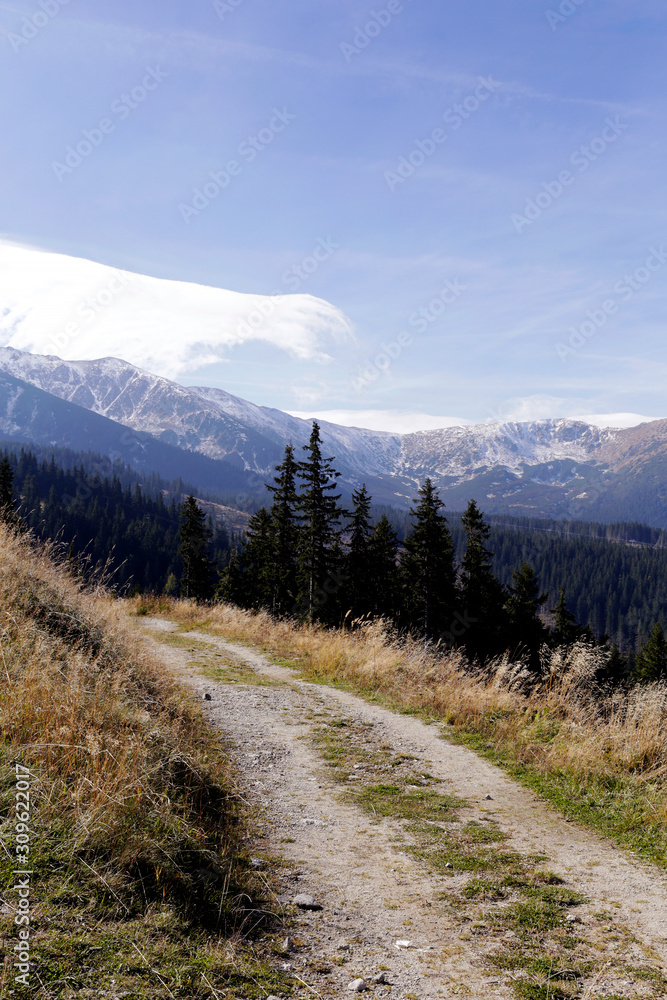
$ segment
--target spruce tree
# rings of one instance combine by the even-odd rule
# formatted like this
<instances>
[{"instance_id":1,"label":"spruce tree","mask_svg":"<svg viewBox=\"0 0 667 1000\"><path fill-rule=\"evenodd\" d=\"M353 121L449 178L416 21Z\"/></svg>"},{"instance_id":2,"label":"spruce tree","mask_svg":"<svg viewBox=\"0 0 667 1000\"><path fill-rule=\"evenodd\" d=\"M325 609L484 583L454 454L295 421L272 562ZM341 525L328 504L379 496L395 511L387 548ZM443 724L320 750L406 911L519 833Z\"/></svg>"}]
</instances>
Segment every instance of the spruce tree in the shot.
<instances>
[{"instance_id":1,"label":"spruce tree","mask_svg":"<svg viewBox=\"0 0 667 1000\"><path fill-rule=\"evenodd\" d=\"M181 522L180 527L180 554L183 566L180 582L181 595L199 601L210 599L213 591L214 569L209 550L212 533L206 522L206 516L191 493L180 507ZM131 504L132 498L130 493L129 501Z\"/></svg>"},{"instance_id":2,"label":"spruce tree","mask_svg":"<svg viewBox=\"0 0 667 1000\"><path fill-rule=\"evenodd\" d=\"M461 564L460 581L460 601L462 616L460 631L462 632L461 641L465 646L470 659L486 660L490 656L502 652L504 633L504 590L492 572L491 561L493 554L486 546L491 531L475 501L471 499L462 517L462 526L466 535L466 550Z\"/></svg>"},{"instance_id":3,"label":"spruce tree","mask_svg":"<svg viewBox=\"0 0 667 1000\"><path fill-rule=\"evenodd\" d=\"M11 464L6 456L0 462L0 521L10 524L15 523L16 518L13 492L14 486L14 476Z\"/></svg>"},{"instance_id":4,"label":"spruce tree","mask_svg":"<svg viewBox=\"0 0 667 1000\"><path fill-rule=\"evenodd\" d=\"M334 621L337 613L340 587L345 583L341 573L340 520L347 513L339 504L340 494L335 494L336 480L340 474L331 467L333 459L322 456L319 424L314 422L308 445L303 445L308 457L297 465L302 486L298 501L301 526L299 533L298 572L298 600L293 612L307 621L321 620Z\"/></svg>"},{"instance_id":5,"label":"spruce tree","mask_svg":"<svg viewBox=\"0 0 667 1000\"><path fill-rule=\"evenodd\" d=\"M636 657L634 675L635 682L643 685L662 680L667 680L667 640L661 625L657 623L654 627L649 638Z\"/></svg>"},{"instance_id":6,"label":"spruce tree","mask_svg":"<svg viewBox=\"0 0 667 1000\"><path fill-rule=\"evenodd\" d=\"M248 579L239 549L235 546L231 552L229 560L222 572L215 593L215 599L219 601L225 601L245 608L249 606L250 596L248 584Z\"/></svg>"},{"instance_id":7,"label":"spruce tree","mask_svg":"<svg viewBox=\"0 0 667 1000\"><path fill-rule=\"evenodd\" d=\"M360 489L354 491L352 495L353 507L349 528L350 532L349 548L344 563L344 571L346 579L345 597L346 609L351 620L367 615L372 609L371 576L371 548L372 530L370 510L371 500L364 484Z\"/></svg>"},{"instance_id":8,"label":"spruce tree","mask_svg":"<svg viewBox=\"0 0 667 1000\"><path fill-rule=\"evenodd\" d=\"M525 560L520 569L513 573L513 585L509 589L509 596L506 602L506 610L508 615L511 650L516 653L528 652L530 669L537 674L540 670L540 661L539 654L541 646L547 641L548 631L539 617L539 611L548 598L548 593L540 594L539 582L533 568Z\"/></svg>"},{"instance_id":9,"label":"spruce tree","mask_svg":"<svg viewBox=\"0 0 667 1000\"><path fill-rule=\"evenodd\" d=\"M387 517L383 514L375 527L371 538L370 551L369 587L371 602L371 611L375 616L393 619L397 619L399 615L399 598L400 594L397 577L398 573L397 559L398 547L398 538Z\"/></svg>"},{"instance_id":10,"label":"spruce tree","mask_svg":"<svg viewBox=\"0 0 667 1000\"><path fill-rule=\"evenodd\" d=\"M241 590L234 601L246 607L272 609L274 593L275 541L274 527L268 511L263 507L250 518L246 534L246 540L240 559L242 574Z\"/></svg>"},{"instance_id":11,"label":"spruce tree","mask_svg":"<svg viewBox=\"0 0 667 1000\"><path fill-rule=\"evenodd\" d=\"M404 618L409 627L419 632L427 639L437 639L444 635L451 641L451 628L456 622L454 617L457 609L452 537L446 518L439 512L444 505L428 477L419 490L419 497L410 515L413 520L413 527L405 542L401 565L403 590Z\"/></svg>"},{"instance_id":12,"label":"spruce tree","mask_svg":"<svg viewBox=\"0 0 667 1000\"><path fill-rule=\"evenodd\" d=\"M608 647L609 655L608 659L604 665L598 672L596 679L599 683L608 685L614 688L623 685L627 684L628 678L630 672L627 659L622 655L616 643Z\"/></svg>"},{"instance_id":13,"label":"spruce tree","mask_svg":"<svg viewBox=\"0 0 667 1000\"><path fill-rule=\"evenodd\" d=\"M575 615L569 610L565 598L565 591L561 586L559 600L555 607L550 610L554 617L554 625L551 637L552 642L555 646L568 645L585 638L593 643L594 640L593 634L589 627L584 628L577 623ZM600 640L604 644L606 637Z\"/></svg>"},{"instance_id":14,"label":"spruce tree","mask_svg":"<svg viewBox=\"0 0 667 1000\"><path fill-rule=\"evenodd\" d=\"M274 477L275 486L267 486L273 495L270 511L271 531L270 543L272 563L270 609L274 615L289 613L293 607L297 598L298 502L296 483L298 465L294 457L294 449L291 444L285 447L285 456L282 463L275 468L278 475Z\"/></svg>"}]
</instances>

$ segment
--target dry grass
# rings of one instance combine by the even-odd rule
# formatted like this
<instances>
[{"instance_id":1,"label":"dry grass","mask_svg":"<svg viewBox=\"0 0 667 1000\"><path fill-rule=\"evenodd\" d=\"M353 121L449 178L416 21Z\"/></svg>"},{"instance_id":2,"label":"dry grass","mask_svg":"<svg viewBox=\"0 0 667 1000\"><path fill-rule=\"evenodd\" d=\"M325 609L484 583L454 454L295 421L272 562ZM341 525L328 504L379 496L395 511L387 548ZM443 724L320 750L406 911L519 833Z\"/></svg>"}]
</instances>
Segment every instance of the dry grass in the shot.
<instances>
[{"instance_id":1,"label":"dry grass","mask_svg":"<svg viewBox=\"0 0 667 1000\"><path fill-rule=\"evenodd\" d=\"M229 989L229 969L242 981L243 956L228 943L262 920L261 888L249 871L243 847L245 811L228 768L224 749L206 727L188 695L155 662L129 627L121 605L101 593L86 593L26 538L15 537L0 524L0 758L2 809L0 874L5 907L1 930L12 938L14 843L14 770L17 763L30 769L32 817L30 865L34 868L36 974L30 996L84 996L89 982L135 996L212 996L203 980L212 978ZM55 994L39 989L54 978L61 985ZM81 957L97 945L95 962L86 966ZM0 995L11 974L6 962Z\"/></svg>"},{"instance_id":2,"label":"dry grass","mask_svg":"<svg viewBox=\"0 0 667 1000\"><path fill-rule=\"evenodd\" d=\"M657 684L608 695L594 681L608 655L602 650L579 644L545 654L543 679L539 685L530 684L524 666L501 658L483 673L473 673L460 652L442 653L413 639L400 637L383 622L362 623L352 632L273 620L268 614L247 612L225 604L204 608L182 601L136 599L134 607L138 613L162 613L187 627L202 627L238 641L255 643L298 667L308 678L346 685L403 709L451 723L453 735L505 765L511 772L539 790L567 812L644 851L660 862L667 862L667 685Z\"/></svg>"}]
</instances>

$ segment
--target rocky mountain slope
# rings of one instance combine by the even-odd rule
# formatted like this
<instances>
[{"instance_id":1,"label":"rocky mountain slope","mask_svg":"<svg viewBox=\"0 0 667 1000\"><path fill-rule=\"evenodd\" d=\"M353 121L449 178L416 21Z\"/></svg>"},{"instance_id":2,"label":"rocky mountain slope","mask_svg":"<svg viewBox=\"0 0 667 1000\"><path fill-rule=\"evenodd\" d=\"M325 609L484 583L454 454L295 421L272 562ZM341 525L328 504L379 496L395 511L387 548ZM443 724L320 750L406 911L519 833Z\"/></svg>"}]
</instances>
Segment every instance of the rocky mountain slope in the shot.
<instances>
[{"instance_id":1,"label":"rocky mountain slope","mask_svg":"<svg viewBox=\"0 0 667 1000\"><path fill-rule=\"evenodd\" d=\"M427 475L436 482L449 508L461 509L472 496L490 513L508 512L516 515L638 520L667 527L667 421L655 421L628 429L603 429L578 421L560 419L520 423L485 424L400 435L321 423L325 451L335 457L345 494L365 481L375 500L405 506ZM179 451L229 463L255 477L258 492L282 455L285 444L291 441L299 451L310 435L310 422L271 408L258 406L215 387L185 387L114 358L76 362L32 354L0 347L0 372L60 401L86 410ZM0 409L0 428L6 436L13 404L6 390ZM53 428L51 440L56 444L66 431ZM33 417L31 434L37 434L39 419Z\"/></svg>"}]
</instances>

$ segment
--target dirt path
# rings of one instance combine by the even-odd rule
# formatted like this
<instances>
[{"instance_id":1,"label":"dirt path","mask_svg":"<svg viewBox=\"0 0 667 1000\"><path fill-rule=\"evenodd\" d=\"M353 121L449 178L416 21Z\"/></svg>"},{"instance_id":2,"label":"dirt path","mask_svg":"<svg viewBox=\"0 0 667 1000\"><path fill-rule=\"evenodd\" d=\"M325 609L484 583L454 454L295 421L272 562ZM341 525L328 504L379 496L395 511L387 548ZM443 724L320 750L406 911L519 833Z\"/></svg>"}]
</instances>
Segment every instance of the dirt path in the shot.
<instances>
[{"instance_id":1,"label":"dirt path","mask_svg":"<svg viewBox=\"0 0 667 1000\"><path fill-rule=\"evenodd\" d=\"M305 681L252 649L199 633L182 633L169 621L143 619L142 632L161 633L160 655L203 698L208 719L232 740L238 767L249 795L262 806L263 826L257 830L257 853L278 854L289 863L282 876L282 901L289 904L298 892L312 895L324 909L297 912L292 948L282 963L321 997L348 995L349 982L363 976L375 996L387 995L389 987L371 981L384 972L393 997L423 1000L444 996L503 997L643 997L665 995L658 972L667 972L667 880L662 872L640 862L552 811L545 803L473 753L443 740L440 728L378 707L350 694ZM514 956L522 939L522 927L508 921L508 900L480 900L472 910L461 906L461 894L470 884L471 870L438 872L404 849L413 841L406 823L368 814L341 792L312 737L333 721L349 727L350 739L367 740L365 764L354 765L346 779L350 789L390 753L394 769L409 760L410 773L425 774L424 782L444 795L464 798L457 819L480 831L490 824L507 835L502 849L525 856L546 855L544 865L589 901L562 918L565 928L577 927L579 945L563 941L582 966L575 988L569 984L561 953L554 953L554 940L562 942L566 929L534 938L562 976L552 989L551 977L525 959L525 968L491 959L505 948ZM583 962L583 954L597 956L596 961ZM210 679L216 667L221 680Z\"/></svg>"}]
</instances>

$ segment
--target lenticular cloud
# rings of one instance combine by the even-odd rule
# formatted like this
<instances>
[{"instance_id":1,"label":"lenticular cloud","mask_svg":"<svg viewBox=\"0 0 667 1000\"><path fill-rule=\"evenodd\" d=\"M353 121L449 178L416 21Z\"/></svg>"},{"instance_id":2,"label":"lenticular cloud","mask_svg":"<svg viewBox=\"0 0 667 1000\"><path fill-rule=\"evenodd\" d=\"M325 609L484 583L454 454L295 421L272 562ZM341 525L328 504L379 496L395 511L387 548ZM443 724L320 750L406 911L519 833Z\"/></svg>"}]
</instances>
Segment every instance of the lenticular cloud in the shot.
<instances>
[{"instance_id":1,"label":"lenticular cloud","mask_svg":"<svg viewBox=\"0 0 667 1000\"><path fill-rule=\"evenodd\" d=\"M54 355L71 360L115 356L172 379L226 358L235 346L259 340L285 351L298 360L327 362L326 342L338 344L352 337L351 323L339 309L322 299L303 294L267 296L244 294L192 283L153 278L119 270L93 262L0 242L0 345L27 352Z\"/></svg>"}]
</instances>

